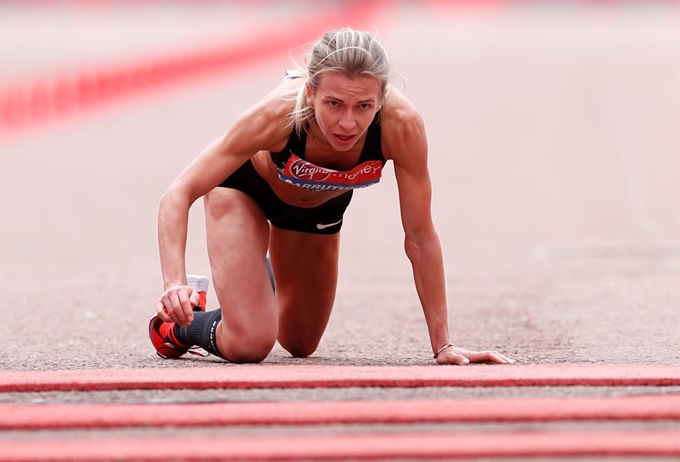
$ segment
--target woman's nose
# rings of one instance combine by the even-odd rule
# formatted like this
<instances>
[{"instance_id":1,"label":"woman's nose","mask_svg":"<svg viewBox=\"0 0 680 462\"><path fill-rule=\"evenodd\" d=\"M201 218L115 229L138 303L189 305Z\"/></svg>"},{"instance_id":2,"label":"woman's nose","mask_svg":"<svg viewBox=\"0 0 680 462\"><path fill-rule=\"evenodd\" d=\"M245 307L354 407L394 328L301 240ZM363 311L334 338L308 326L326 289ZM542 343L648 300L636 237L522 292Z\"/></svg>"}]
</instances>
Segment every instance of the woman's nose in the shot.
<instances>
[{"instance_id":1,"label":"woman's nose","mask_svg":"<svg viewBox=\"0 0 680 462\"><path fill-rule=\"evenodd\" d=\"M352 110L348 110L344 112L343 113L340 119L339 124L343 129L347 130L352 129L356 125L356 121L353 114Z\"/></svg>"}]
</instances>

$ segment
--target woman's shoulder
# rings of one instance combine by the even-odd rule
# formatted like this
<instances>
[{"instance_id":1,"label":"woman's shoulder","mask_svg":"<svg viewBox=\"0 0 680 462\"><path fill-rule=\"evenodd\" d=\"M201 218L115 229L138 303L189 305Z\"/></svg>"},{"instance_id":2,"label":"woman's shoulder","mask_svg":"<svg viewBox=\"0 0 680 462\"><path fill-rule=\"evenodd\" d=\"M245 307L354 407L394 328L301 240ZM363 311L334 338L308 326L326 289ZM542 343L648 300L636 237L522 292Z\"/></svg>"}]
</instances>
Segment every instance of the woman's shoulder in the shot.
<instances>
[{"instance_id":1,"label":"woman's shoulder","mask_svg":"<svg viewBox=\"0 0 680 462\"><path fill-rule=\"evenodd\" d=\"M269 93L254 106L253 110L257 112L262 116L267 116L269 123L282 119L286 122L290 114L295 108L297 93L301 85L303 84L302 79L284 79Z\"/></svg>"},{"instance_id":2,"label":"woman's shoulder","mask_svg":"<svg viewBox=\"0 0 680 462\"><path fill-rule=\"evenodd\" d=\"M247 130L248 136L252 136L261 142L261 149L268 149L279 144L291 134L292 128L290 116L295 107L296 93L302 83L283 80L273 90L243 113L239 118L237 125Z\"/></svg>"},{"instance_id":3,"label":"woman's shoulder","mask_svg":"<svg viewBox=\"0 0 680 462\"><path fill-rule=\"evenodd\" d=\"M425 130L423 121L421 116L414 105L408 100L404 94L394 87L390 87L387 97L381 110L382 112L381 129L383 144L388 148L388 152L393 150L389 148L400 146L409 146L413 143L419 143L425 136Z\"/></svg>"}]
</instances>

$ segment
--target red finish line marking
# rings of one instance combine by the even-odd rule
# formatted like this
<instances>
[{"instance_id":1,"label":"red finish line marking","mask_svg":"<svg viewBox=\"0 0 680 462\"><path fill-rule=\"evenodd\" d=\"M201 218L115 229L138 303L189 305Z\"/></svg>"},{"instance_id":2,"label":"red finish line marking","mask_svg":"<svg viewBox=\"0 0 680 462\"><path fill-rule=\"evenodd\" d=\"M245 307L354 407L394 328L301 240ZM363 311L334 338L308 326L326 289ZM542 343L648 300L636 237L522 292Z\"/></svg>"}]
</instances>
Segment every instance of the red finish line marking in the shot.
<instances>
[{"instance_id":1,"label":"red finish line marking","mask_svg":"<svg viewBox=\"0 0 680 462\"><path fill-rule=\"evenodd\" d=\"M0 89L0 138L9 138L33 129L56 123L63 123L64 119L75 117L99 107L154 91L160 87L190 80L208 74L242 67L263 60L269 56L281 55L314 39L331 26L338 27L345 25L366 27L380 6L379 2L372 0L358 0L321 13L316 17L308 18L281 27L278 22L261 24L256 34L243 43L232 39L179 54L168 51L161 55L142 58L119 65L110 65L93 69L85 68L67 73L32 80L29 75L8 86L6 81Z\"/></svg>"},{"instance_id":2,"label":"red finish line marking","mask_svg":"<svg viewBox=\"0 0 680 462\"><path fill-rule=\"evenodd\" d=\"M663 386L680 385L680 366L664 365L596 365L586 364L507 366L409 366L405 367L349 366L298 366L256 365L242 366L225 363L223 367L195 368L70 370L52 371L4 371L0 377L0 392L33 391L81 391L135 389L294 388L395 387L431 387L454 386L462 387L493 386Z\"/></svg>"},{"instance_id":3,"label":"red finish line marking","mask_svg":"<svg viewBox=\"0 0 680 462\"><path fill-rule=\"evenodd\" d=\"M680 420L680 395L658 395L654 396L603 398L527 398L412 401L371 401L239 403L158 405L42 405L0 406L0 430L21 430L130 427L258 425L365 424L468 422L515 422L585 420Z\"/></svg>"},{"instance_id":4,"label":"red finish line marking","mask_svg":"<svg viewBox=\"0 0 680 462\"><path fill-rule=\"evenodd\" d=\"M182 460L280 460L357 459L494 457L567 456L673 456L680 454L680 439L677 432L667 431L647 432L566 432L443 434L424 434L404 433L359 435L264 437L136 439L90 439L23 441L4 441L0 461L72 461L134 460L153 461Z\"/></svg>"}]
</instances>

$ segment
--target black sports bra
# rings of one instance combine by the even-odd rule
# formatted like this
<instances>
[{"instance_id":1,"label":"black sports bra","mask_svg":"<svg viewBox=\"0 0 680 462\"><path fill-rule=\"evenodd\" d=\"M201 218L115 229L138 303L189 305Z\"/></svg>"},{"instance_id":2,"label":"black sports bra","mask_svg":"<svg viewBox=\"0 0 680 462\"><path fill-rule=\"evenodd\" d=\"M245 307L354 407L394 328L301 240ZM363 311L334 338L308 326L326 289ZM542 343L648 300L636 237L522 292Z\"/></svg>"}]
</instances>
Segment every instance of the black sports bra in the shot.
<instances>
[{"instance_id":1,"label":"black sports bra","mask_svg":"<svg viewBox=\"0 0 680 462\"><path fill-rule=\"evenodd\" d=\"M294 131L291 135L287 144L281 152L271 152L271 158L279 173L279 179L293 185L312 191L348 190L366 187L379 182L381 177L383 167L386 161L381 148L381 132L377 114L368 129L365 142L357 164L354 168L344 171L338 171L318 166L304 159L307 135L304 131L299 137Z\"/></svg>"}]
</instances>

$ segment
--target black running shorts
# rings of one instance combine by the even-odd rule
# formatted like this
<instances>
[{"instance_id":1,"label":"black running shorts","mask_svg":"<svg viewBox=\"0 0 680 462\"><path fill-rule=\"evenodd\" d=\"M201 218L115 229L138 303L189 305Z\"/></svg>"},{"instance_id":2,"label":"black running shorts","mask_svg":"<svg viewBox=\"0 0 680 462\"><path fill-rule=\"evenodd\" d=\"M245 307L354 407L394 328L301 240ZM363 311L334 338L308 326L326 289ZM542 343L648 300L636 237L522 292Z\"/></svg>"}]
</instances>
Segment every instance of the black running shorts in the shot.
<instances>
[{"instance_id":1,"label":"black running shorts","mask_svg":"<svg viewBox=\"0 0 680 462\"><path fill-rule=\"evenodd\" d=\"M334 234L340 231L344 213L351 200L353 191L348 191L340 196L331 199L318 207L308 208L296 207L283 202L274 192L266 180L258 174L250 159L218 186L232 188L243 192L252 198L256 202L272 225L280 229L318 234Z\"/></svg>"}]
</instances>

